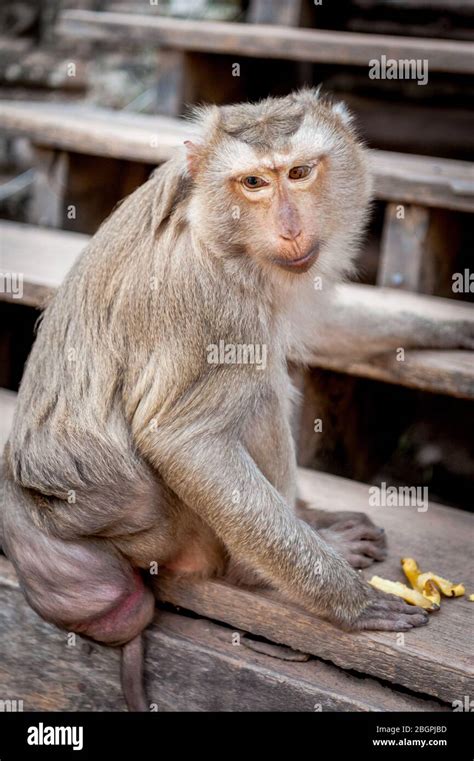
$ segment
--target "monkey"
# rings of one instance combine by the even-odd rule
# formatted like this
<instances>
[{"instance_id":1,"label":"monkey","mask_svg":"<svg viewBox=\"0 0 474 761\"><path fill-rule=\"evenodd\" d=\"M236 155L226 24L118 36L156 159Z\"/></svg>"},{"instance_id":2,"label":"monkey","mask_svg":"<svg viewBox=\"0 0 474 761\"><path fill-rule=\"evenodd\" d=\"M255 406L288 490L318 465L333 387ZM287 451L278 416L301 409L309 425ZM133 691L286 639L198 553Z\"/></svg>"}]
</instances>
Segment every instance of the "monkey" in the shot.
<instances>
[{"instance_id":1,"label":"monkey","mask_svg":"<svg viewBox=\"0 0 474 761\"><path fill-rule=\"evenodd\" d=\"M153 619L155 603L149 570L154 562L162 573L225 577L239 584L267 586L347 631L406 631L427 623L427 612L371 588L356 570L386 557L385 533L362 514L348 511L333 514L308 508L297 500L295 449L289 426L296 395L288 375L287 354L303 358L320 343L323 351L336 351L338 318L330 328L331 302L347 322L349 305L337 306L339 284L354 273L356 252L368 218L372 192L367 152L345 107L312 88L254 103L199 107L194 117L196 135L113 212L98 230L43 313L19 390L16 414L4 457L5 489L0 525L5 552L14 565L27 601L43 619L107 645L123 646L123 685L130 710L147 710L141 679L142 633ZM431 345L473 347L472 325L455 324L449 332L420 322L421 339ZM233 361L232 351L216 361L214 347L261 347L265 362ZM401 325L372 343L377 352L400 340ZM350 319L355 338L368 320L363 301ZM418 326L416 320L405 328L404 338L413 344ZM314 290L314 276L322 279L323 289Z\"/></svg>"}]
</instances>

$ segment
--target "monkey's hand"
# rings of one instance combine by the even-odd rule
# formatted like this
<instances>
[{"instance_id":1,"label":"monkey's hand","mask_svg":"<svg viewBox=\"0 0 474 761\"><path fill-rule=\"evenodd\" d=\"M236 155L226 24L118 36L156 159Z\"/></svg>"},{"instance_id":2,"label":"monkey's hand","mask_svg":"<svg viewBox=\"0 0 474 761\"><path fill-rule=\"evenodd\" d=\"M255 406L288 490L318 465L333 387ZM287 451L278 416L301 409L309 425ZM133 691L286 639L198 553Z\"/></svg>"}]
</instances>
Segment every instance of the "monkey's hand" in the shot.
<instances>
[{"instance_id":1,"label":"monkey's hand","mask_svg":"<svg viewBox=\"0 0 474 761\"><path fill-rule=\"evenodd\" d=\"M378 630L403 632L428 623L428 613L421 608L409 604L394 595L384 593L372 588L363 610L351 624L344 624L343 628L349 631Z\"/></svg>"}]
</instances>

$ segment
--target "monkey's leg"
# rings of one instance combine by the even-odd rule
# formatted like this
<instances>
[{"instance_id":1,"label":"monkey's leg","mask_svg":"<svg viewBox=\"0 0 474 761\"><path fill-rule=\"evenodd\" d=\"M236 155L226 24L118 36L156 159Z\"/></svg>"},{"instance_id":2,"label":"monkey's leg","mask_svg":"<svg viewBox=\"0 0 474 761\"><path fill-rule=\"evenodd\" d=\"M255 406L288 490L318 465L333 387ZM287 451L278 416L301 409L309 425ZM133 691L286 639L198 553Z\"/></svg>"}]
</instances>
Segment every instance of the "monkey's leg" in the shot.
<instances>
[{"instance_id":1,"label":"monkey's leg","mask_svg":"<svg viewBox=\"0 0 474 761\"><path fill-rule=\"evenodd\" d=\"M375 561L383 561L386 557L386 537L384 529L376 526L366 514L361 512L341 511L333 512L309 508L303 500L298 499L295 508L297 516L311 526L355 568L364 568L369 566Z\"/></svg>"},{"instance_id":2,"label":"monkey's leg","mask_svg":"<svg viewBox=\"0 0 474 761\"><path fill-rule=\"evenodd\" d=\"M4 518L5 551L14 565L27 600L35 611L46 620L70 632L76 632L105 644L120 645L134 641L151 621L154 614L154 595L144 584L140 573L114 549L107 540L82 538L75 541L66 541L45 533L32 523L32 513L36 508L29 493L7 481L5 489ZM135 641L123 654L124 688L128 705L136 710L144 708L144 698L140 691L139 680L142 672L140 644Z\"/></svg>"}]
</instances>

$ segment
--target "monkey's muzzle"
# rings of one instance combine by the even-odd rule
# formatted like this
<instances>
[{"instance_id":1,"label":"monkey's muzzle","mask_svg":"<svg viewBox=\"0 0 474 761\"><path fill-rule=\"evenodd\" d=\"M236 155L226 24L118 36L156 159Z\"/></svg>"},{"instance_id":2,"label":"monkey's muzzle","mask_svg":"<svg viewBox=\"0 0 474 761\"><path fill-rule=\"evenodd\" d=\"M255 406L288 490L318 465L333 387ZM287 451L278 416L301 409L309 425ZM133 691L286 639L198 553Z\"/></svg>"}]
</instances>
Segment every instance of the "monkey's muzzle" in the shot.
<instances>
[{"instance_id":1,"label":"monkey's muzzle","mask_svg":"<svg viewBox=\"0 0 474 761\"><path fill-rule=\"evenodd\" d=\"M317 244L307 253L304 256L296 258L284 258L276 257L273 259L274 263L288 271L299 273L307 272L312 266L319 256L320 248L319 244Z\"/></svg>"}]
</instances>

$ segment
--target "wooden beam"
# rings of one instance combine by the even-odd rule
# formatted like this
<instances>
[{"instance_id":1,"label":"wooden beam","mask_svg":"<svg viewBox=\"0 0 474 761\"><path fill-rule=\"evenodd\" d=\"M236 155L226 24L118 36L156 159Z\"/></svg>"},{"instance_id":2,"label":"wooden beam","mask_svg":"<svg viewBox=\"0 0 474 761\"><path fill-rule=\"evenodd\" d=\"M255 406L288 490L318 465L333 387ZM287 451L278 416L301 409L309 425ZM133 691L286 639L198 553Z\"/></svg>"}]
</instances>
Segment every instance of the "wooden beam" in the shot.
<instances>
[{"instance_id":1,"label":"wooden beam","mask_svg":"<svg viewBox=\"0 0 474 761\"><path fill-rule=\"evenodd\" d=\"M403 59L429 59L429 70L456 73L474 73L474 44L469 42L384 35L361 34L328 30L320 30L240 23L187 20L157 16L69 10L62 13L58 26L58 33L71 38L114 41L118 43L129 43L150 44L183 50L289 60L310 61L316 63L368 66L370 60L384 55L388 58Z\"/></svg>"},{"instance_id":2,"label":"wooden beam","mask_svg":"<svg viewBox=\"0 0 474 761\"><path fill-rule=\"evenodd\" d=\"M157 164L171 158L184 141L193 136L193 126L184 120L163 116L140 115L75 104L52 104L10 101L3 101L0 113L0 129L10 134L28 137L37 145L73 152ZM380 199L474 212L474 163L449 159L443 159L372 150L369 154L375 185L375 196Z\"/></svg>"},{"instance_id":3,"label":"wooden beam","mask_svg":"<svg viewBox=\"0 0 474 761\"><path fill-rule=\"evenodd\" d=\"M288 0L251 0L247 16L247 21L254 24L276 24L286 26L298 26L300 20L302 8L302 0L293 0L289 3Z\"/></svg>"},{"instance_id":4,"label":"wooden beam","mask_svg":"<svg viewBox=\"0 0 474 761\"><path fill-rule=\"evenodd\" d=\"M412 205L399 209L399 205L390 202L386 207L377 283L379 285L419 292L422 279L423 267L425 261L426 243L429 226L429 208Z\"/></svg>"},{"instance_id":5,"label":"wooden beam","mask_svg":"<svg viewBox=\"0 0 474 761\"><path fill-rule=\"evenodd\" d=\"M22 278L23 293L21 298L17 298L15 293L4 292L0 293L1 300L42 308L59 286L82 250L89 240L90 236L57 230L53 231L19 223L1 221L0 226L0 234L2 241L2 250L1 265L3 273L18 273Z\"/></svg>"},{"instance_id":6,"label":"wooden beam","mask_svg":"<svg viewBox=\"0 0 474 761\"><path fill-rule=\"evenodd\" d=\"M412 291L418 293L448 296L452 294L452 276L460 245L459 223L449 211L418 206L414 204L406 205L391 202L386 207L377 280L377 285Z\"/></svg>"},{"instance_id":7,"label":"wooden beam","mask_svg":"<svg viewBox=\"0 0 474 761\"><path fill-rule=\"evenodd\" d=\"M333 358L316 355L308 363L314 366L362 377L430 392L450 395L459 398L474 399L474 368L473 353L468 351L440 351L423 349L406 351L404 363L397 361L395 357L385 354L374 357L367 361L355 361L338 357Z\"/></svg>"},{"instance_id":8,"label":"wooden beam","mask_svg":"<svg viewBox=\"0 0 474 761\"><path fill-rule=\"evenodd\" d=\"M245 634L203 619L198 620L165 611L158 611L155 621L146 633L146 690L151 709L161 711L424 711L446 711L448 707L434 701L387 689L371 678L361 680L329 664L313 659L308 662L291 662L287 651L277 645L267 645L270 655L252 650L252 643ZM125 706L119 681L119 651L77 637L68 644L67 634L42 621L26 603L11 565L4 557L0 557L0 631L2 635L2 658L0 664L0 695L3 700L23 701L23 710L84 711L125 711Z\"/></svg>"},{"instance_id":9,"label":"wooden beam","mask_svg":"<svg viewBox=\"0 0 474 761\"><path fill-rule=\"evenodd\" d=\"M80 234L45 230L13 222L0 221L0 232L3 244L2 259L2 271L6 273L19 273L22 278L23 296L18 298L7 290L0 293L0 300L22 303L42 308L61 283L89 238ZM474 399L474 365L471 351L423 350L406 350L404 362L399 362L393 353L374 356L367 360L356 362L349 357L323 356L315 352L309 363L315 366L437 393L443 393L462 398ZM411 311L430 320L437 319L441 321L474 321L474 311L470 305L453 300L408 293L353 284L347 284L339 288L344 298L383 313L390 309L392 314L398 309Z\"/></svg>"},{"instance_id":10,"label":"wooden beam","mask_svg":"<svg viewBox=\"0 0 474 761\"><path fill-rule=\"evenodd\" d=\"M163 600L271 640L314 655L346 669L356 670L450 702L474 690L474 669L472 665L469 622L472 604L465 599L444 600L440 611L432 615L428 626L413 630L401 637L395 633L374 632L357 634L343 632L273 593L235 588L224 581L194 581L163 576L158 582L157 589ZM466 512L431 503L425 513L409 506L376 507L369 505L369 486L330 475L299 469L299 483L301 496L319 508L334 510L350 508L368 513L375 522L386 529L389 541L389 554L386 561L362 573L369 578L374 573L395 580L404 580L399 564L402 556L416 557L423 569L433 570L453 580L466 582L466 590L474 589L474 568L471 562L474 517Z\"/></svg>"},{"instance_id":11,"label":"wooden beam","mask_svg":"<svg viewBox=\"0 0 474 761\"><path fill-rule=\"evenodd\" d=\"M7 389L0 388L0 459L5 445L11 431L16 403L16 393Z\"/></svg>"},{"instance_id":12,"label":"wooden beam","mask_svg":"<svg viewBox=\"0 0 474 761\"><path fill-rule=\"evenodd\" d=\"M379 199L411 203L421 206L440 207L448 209L474 212L474 163L449 159L444 159L377 150L372 150L370 153L375 185L374 189L375 195Z\"/></svg>"}]
</instances>

